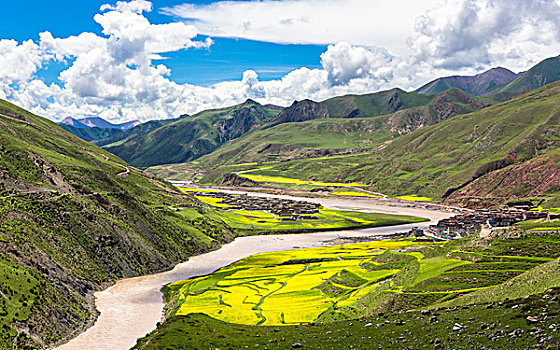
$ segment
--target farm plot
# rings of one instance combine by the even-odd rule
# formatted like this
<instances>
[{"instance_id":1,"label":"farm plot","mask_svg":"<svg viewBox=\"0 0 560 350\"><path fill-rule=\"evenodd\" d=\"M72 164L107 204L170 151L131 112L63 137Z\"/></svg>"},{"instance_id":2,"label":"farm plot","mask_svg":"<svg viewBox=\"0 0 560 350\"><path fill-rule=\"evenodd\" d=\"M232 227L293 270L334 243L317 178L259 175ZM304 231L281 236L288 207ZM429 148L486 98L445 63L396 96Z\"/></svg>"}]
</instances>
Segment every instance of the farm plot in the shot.
<instances>
[{"instance_id":1,"label":"farm plot","mask_svg":"<svg viewBox=\"0 0 560 350\"><path fill-rule=\"evenodd\" d=\"M226 322L251 325L290 325L334 321L365 316L373 312L389 312L422 308L451 300L466 294L498 285L560 255L560 238L556 235L538 235L521 238L502 239L485 246L474 238L453 242L416 242L409 239L389 240L258 254L248 257L207 276L175 282L164 288L172 314L183 315L202 313Z\"/></svg>"}]
</instances>

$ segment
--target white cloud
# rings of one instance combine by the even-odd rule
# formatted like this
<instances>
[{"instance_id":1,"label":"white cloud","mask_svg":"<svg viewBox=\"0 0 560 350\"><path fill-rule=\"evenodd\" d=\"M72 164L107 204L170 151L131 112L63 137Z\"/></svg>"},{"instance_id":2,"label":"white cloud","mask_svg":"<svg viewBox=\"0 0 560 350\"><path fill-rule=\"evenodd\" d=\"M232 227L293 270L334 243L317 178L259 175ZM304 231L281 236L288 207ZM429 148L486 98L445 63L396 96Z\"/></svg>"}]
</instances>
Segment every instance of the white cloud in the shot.
<instances>
[{"instance_id":1,"label":"white cloud","mask_svg":"<svg viewBox=\"0 0 560 350\"><path fill-rule=\"evenodd\" d=\"M44 57L39 46L30 40L25 41L20 44L17 41L8 39L0 40L0 77L5 84L10 84L18 82L23 82L29 80L35 73L38 69L42 67L43 61L47 60L51 57Z\"/></svg>"},{"instance_id":2,"label":"white cloud","mask_svg":"<svg viewBox=\"0 0 560 350\"><path fill-rule=\"evenodd\" d=\"M281 43L297 43L328 44L347 40L355 45L372 46L382 46L395 53L404 54L407 49L405 41L412 33L414 20L418 14L430 9L436 4L436 0L413 1L401 0L282 0L247 1L224 1L203 5L184 4L164 9L163 12L193 22L202 33L219 37L236 37L262 41Z\"/></svg>"},{"instance_id":3,"label":"white cloud","mask_svg":"<svg viewBox=\"0 0 560 350\"><path fill-rule=\"evenodd\" d=\"M339 0L300 0L245 2L222 2L203 6L183 5L167 11L197 20L191 23L151 24L143 14L152 10L152 4L146 1L136 0L103 6L93 19L102 26L102 35L83 33L65 38L56 38L49 32L41 33L38 41L0 40L0 96L44 116L58 121L67 116L79 117L97 115L115 122L169 118L183 114L240 103L249 98L265 103L284 105L306 98L323 100L337 95L372 92L395 87L412 89L436 77L451 74L470 74L499 65L521 71L543 59L560 53L560 2L556 0L525 1L515 0L445 0L428 11L420 10L427 2ZM246 70L241 80L224 82L207 87L176 83L170 79L170 69L163 64L156 65L151 62L167 53L185 49L211 47L212 40L199 41L195 39L201 29L207 33L283 42L331 42L337 38L346 39L330 45L321 56L321 67L317 69L299 68L277 80L260 81L256 71ZM60 83L48 85L36 77L38 70L52 60L67 62L68 67L58 75ZM410 30L397 30L396 27L410 27Z\"/></svg>"},{"instance_id":4,"label":"white cloud","mask_svg":"<svg viewBox=\"0 0 560 350\"><path fill-rule=\"evenodd\" d=\"M415 61L430 62L434 67L452 70L475 66L489 66L495 64L502 64L514 69L521 69L535 63L547 56L557 55L560 50L560 3L555 0L528 1L524 0L450 0L420 16L416 22L414 36L408 39Z\"/></svg>"},{"instance_id":5,"label":"white cloud","mask_svg":"<svg viewBox=\"0 0 560 350\"><path fill-rule=\"evenodd\" d=\"M114 6L109 4L105 4L100 7L100 11L113 10L121 12L132 12L140 14L143 12L149 12L152 10L152 6L151 2L142 0L133 0L128 2L126 1L118 1Z\"/></svg>"}]
</instances>

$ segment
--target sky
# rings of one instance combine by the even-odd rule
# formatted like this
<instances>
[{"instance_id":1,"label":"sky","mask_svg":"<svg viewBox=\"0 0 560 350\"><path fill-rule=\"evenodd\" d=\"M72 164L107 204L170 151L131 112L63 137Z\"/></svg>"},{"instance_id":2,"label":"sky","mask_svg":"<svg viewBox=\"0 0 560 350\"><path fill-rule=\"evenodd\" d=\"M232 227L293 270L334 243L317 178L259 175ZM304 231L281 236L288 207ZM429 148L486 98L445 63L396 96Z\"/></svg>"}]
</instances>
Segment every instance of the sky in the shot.
<instances>
[{"instance_id":1,"label":"sky","mask_svg":"<svg viewBox=\"0 0 560 350\"><path fill-rule=\"evenodd\" d=\"M560 0L286 0L230 1L199 0L65 1L26 0L6 2L0 15L0 97L57 122L69 116L77 118L99 116L113 122L172 118L184 114L233 105L249 99L286 106L297 100L308 98L320 101L337 95L370 93L395 87L412 90L437 77L459 74L475 74L497 66L503 66L516 72L523 71L546 58L560 55Z\"/></svg>"}]
</instances>

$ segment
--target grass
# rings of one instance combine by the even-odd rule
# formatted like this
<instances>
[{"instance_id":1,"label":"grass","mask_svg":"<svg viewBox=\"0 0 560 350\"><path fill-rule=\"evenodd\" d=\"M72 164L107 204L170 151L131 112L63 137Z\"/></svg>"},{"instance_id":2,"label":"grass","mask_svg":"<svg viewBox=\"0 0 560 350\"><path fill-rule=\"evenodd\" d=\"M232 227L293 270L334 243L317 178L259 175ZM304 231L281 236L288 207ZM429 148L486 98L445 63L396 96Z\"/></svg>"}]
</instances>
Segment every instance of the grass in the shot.
<instances>
[{"instance_id":1,"label":"grass","mask_svg":"<svg viewBox=\"0 0 560 350\"><path fill-rule=\"evenodd\" d=\"M436 348L451 349L470 349L482 347L494 349L523 349L537 346L540 339L545 339L544 346L553 349L560 345L559 333L549 326L559 321L560 303L550 302L550 298L560 295L560 290L555 289L545 294L537 295L524 299L510 300L501 305L483 304L458 308L448 308L422 314L418 311L386 314L375 314L365 318L328 323L317 323L303 326L299 325L287 326L251 326L228 323L211 318L203 314L192 314L185 316L174 316L159 326L157 330L140 339L134 349L150 350L163 349L173 350L200 349L213 349L232 350L248 348L275 349L291 349L293 344L299 343L306 349L336 350L349 348L360 349L394 348L399 349L407 348L420 349ZM530 326L526 321L528 310L538 310L546 320ZM459 331L451 330L456 323L463 325L463 329ZM539 329L539 334L535 335L535 329ZM549 299L542 299L546 294Z\"/></svg>"},{"instance_id":2,"label":"grass","mask_svg":"<svg viewBox=\"0 0 560 350\"><path fill-rule=\"evenodd\" d=\"M469 296L493 294L504 283L516 286L511 295L519 298L530 291L541 293L547 288L560 286L560 278L556 273L542 273L556 268L560 254L560 237L546 234L513 239L498 239L485 246L473 237L459 242L437 243L415 242L411 240L389 240L258 254L241 260L210 275L173 283L165 288L171 315L187 315L193 313L204 313L214 318L230 323L260 325L283 325L333 321L366 316L373 311L405 310L429 306L436 307L446 300L452 300L443 305L456 305ZM536 256L532 254L540 246L548 246ZM534 282L536 275L541 275L539 282ZM544 265L538 263L554 260Z\"/></svg>"},{"instance_id":3,"label":"grass","mask_svg":"<svg viewBox=\"0 0 560 350\"><path fill-rule=\"evenodd\" d=\"M414 195L404 195L402 196L396 196L395 198L407 201L426 202L432 201L433 200L432 198Z\"/></svg>"},{"instance_id":4,"label":"grass","mask_svg":"<svg viewBox=\"0 0 560 350\"><path fill-rule=\"evenodd\" d=\"M253 173L247 175L247 171L239 173L239 176L256 182L263 183L287 184L296 185L322 186L325 187L366 187L367 185L354 182L347 183L333 182L325 182L309 180L302 180L294 178L289 178L278 176L257 175ZM260 170L261 169L253 169L252 172Z\"/></svg>"},{"instance_id":5,"label":"grass","mask_svg":"<svg viewBox=\"0 0 560 350\"><path fill-rule=\"evenodd\" d=\"M382 198L382 196L368 193L355 191L345 190L336 190L330 193L330 194L338 196L360 197L377 198Z\"/></svg>"}]
</instances>

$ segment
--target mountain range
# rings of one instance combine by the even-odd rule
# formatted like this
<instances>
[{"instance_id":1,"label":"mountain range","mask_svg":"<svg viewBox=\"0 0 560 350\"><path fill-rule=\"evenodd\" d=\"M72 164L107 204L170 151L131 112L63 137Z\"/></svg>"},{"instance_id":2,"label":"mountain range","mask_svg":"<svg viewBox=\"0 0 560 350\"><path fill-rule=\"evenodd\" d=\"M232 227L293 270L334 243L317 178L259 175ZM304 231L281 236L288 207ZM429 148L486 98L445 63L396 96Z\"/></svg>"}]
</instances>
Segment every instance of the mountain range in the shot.
<instances>
[{"instance_id":1,"label":"mountain range","mask_svg":"<svg viewBox=\"0 0 560 350\"><path fill-rule=\"evenodd\" d=\"M118 129L124 131L129 129L142 123L136 120L118 124L111 123L100 117L89 117L81 119L76 119L68 117L64 119L58 124L69 125L76 128L91 128L114 129Z\"/></svg>"},{"instance_id":2,"label":"mountain range","mask_svg":"<svg viewBox=\"0 0 560 350\"><path fill-rule=\"evenodd\" d=\"M375 148L383 143L428 125L436 124L456 115L472 112L509 99L524 92L560 79L560 57L554 57L541 62L524 73L516 74L504 68L495 68L481 74L469 77L447 77L434 80L414 92L407 92L397 88L370 94L338 96L318 103L308 99L295 102L287 108L263 106L254 101L249 100L237 106L201 112L191 117L134 135L116 143L101 143L108 150L133 165L144 168L157 165L192 161L206 155L203 161L207 164L218 165L257 161L278 160L343 153L353 153Z\"/></svg>"}]
</instances>

